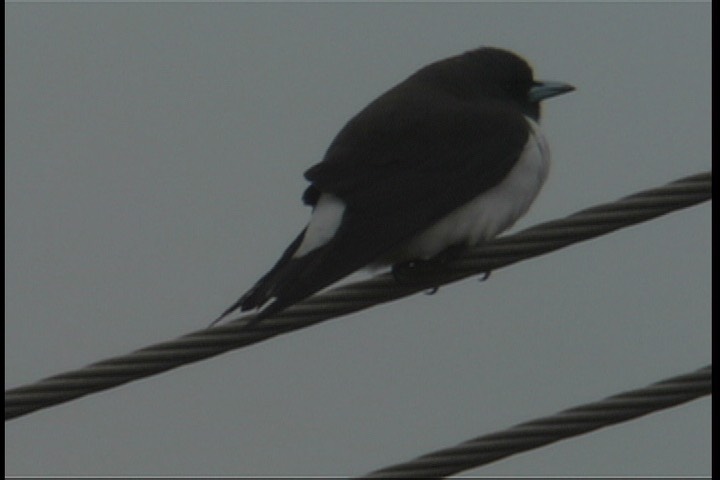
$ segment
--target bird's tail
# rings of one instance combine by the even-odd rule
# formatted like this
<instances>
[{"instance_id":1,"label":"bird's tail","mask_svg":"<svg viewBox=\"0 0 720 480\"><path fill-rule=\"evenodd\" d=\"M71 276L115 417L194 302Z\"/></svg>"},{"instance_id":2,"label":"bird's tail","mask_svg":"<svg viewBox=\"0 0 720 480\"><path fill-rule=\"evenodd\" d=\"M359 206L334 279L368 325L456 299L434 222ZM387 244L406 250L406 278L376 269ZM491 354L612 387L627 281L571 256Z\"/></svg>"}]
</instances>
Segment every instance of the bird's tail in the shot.
<instances>
[{"instance_id":1,"label":"bird's tail","mask_svg":"<svg viewBox=\"0 0 720 480\"><path fill-rule=\"evenodd\" d=\"M379 244L375 245L365 243L363 249L358 251L355 243L342 239L343 234L339 233L329 242L297 258L293 257L304 237L304 229L285 251L273 268L231 306L213 323L217 322L236 310L246 311L255 308L260 308L272 299L274 300L249 321L253 323L279 313L285 309L348 275L377 258L380 251ZM357 232L345 231L344 236L357 236Z\"/></svg>"},{"instance_id":2,"label":"bird's tail","mask_svg":"<svg viewBox=\"0 0 720 480\"><path fill-rule=\"evenodd\" d=\"M214 325L237 310L245 311L261 307L276 295L276 288L298 273L311 258L314 254L309 254L299 259L292 258L303 239L306 230L303 230L287 248L283 254L270 271L257 281L256 284L231 305L217 318L210 325ZM288 299L282 302L275 301L265 309L257 314L255 322L274 314L287 307L290 303L294 303Z\"/></svg>"}]
</instances>

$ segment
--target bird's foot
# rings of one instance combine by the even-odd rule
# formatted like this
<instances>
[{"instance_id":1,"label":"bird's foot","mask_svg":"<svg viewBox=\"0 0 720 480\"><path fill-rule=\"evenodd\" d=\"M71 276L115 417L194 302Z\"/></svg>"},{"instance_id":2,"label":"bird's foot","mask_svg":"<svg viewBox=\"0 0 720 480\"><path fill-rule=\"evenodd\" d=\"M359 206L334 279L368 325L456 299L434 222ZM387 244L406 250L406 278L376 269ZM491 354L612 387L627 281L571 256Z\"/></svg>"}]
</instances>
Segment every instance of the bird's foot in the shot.
<instances>
[{"instance_id":1,"label":"bird's foot","mask_svg":"<svg viewBox=\"0 0 720 480\"><path fill-rule=\"evenodd\" d=\"M466 247L461 245L449 248L434 257L427 259L420 259L402 262L393 265L391 271L395 280L400 283L418 283L433 277L441 277L452 274L454 271L449 264L454 260L458 258L466 251ZM486 271L479 277L478 281L482 282L487 280L491 276L492 271ZM430 295L436 293L439 289L439 285L430 288L426 293Z\"/></svg>"},{"instance_id":2,"label":"bird's foot","mask_svg":"<svg viewBox=\"0 0 720 480\"><path fill-rule=\"evenodd\" d=\"M401 262L393 265L391 269L391 273L396 282L403 284L411 284L416 283L422 279L425 275L436 272L439 265L434 259L424 260L416 260ZM434 286L425 292L429 295L435 294L439 290L439 286Z\"/></svg>"},{"instance_id":3,"label":"bird's foot","mask_svg":"<svg viewBox=\"0 0 720 480\"><path fill-rule=\"evenodd\" d=\"M420 281L429 276L442 276L453 272L449 267L447 263L459 257L465 249L464 245L449 248L437 255L429 259L419 259L397 263L392 268L392 274L396 281L400 283L414 283ZM439 286L434 286L426 293L433 294L439 290Z\"/></svg>"}]
</instances>

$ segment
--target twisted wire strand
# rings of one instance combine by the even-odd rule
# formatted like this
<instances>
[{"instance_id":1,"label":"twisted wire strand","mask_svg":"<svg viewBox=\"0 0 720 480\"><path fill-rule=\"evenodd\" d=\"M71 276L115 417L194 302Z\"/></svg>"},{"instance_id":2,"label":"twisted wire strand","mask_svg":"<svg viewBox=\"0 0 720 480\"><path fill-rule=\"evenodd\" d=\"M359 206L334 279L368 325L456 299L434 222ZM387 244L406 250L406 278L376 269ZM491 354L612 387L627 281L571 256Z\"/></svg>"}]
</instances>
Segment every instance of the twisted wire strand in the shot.
<instances>
[{"instance_id":1,"label":"twisted wire strand","mask_svg":"<svg viewBox=\"0 0 720 480\"><path fill-rule=\"evenodd\" d=\"M313 296L274 316L252 325L246 325L255 315L248 315L223 325L190 333L176 339L152 345L128 354L100 361L80 369L49 377L35 383L7 390L5 394L5 419L9 420L31 412L165 371L330 319L442 285L470 276L486 272L581 241L596 237L626 226L644 221L709 200L712 196L712 172L706 172L678 180L664 186L640 192L617 201L590 208L565 218L541 224L513 235L499 238L471 250L460 258L448 262L441 268L415 268L400 282L390 273L378 275L368 280L345 285Z\"/></svg>"},{"instance_id":2,"label":"twisted wire strand","mask_svg":"<svg viewBox=\"0 0 720 480\"><path fill-rule=\"evenodd\" d=\"M485 435L459 444L453 447L426 454L408 462L381 469L359 478L442 478L504 458L514 454L544 446L557 441L645 415L661 409L669 408L712 393L712 364L694 372L661 381L643 388L622 393L600 401L575 407L550 416L517 425L506 430Z\"/></svg>"}]
</instances>

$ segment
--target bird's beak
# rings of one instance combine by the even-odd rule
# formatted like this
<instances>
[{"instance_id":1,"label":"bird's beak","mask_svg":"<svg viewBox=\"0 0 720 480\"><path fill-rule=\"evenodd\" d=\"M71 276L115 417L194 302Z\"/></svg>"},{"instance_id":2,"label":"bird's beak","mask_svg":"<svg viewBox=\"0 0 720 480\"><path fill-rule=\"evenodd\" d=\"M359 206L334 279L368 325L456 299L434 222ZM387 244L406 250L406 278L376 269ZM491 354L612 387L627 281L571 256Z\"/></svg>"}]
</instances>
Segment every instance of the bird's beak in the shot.
<instances>
[{"instance_id":1,"label":"bird's beak","mask_svg":"<svg viewBox=\"0 0 720 480\"><path fill-rule=\"evenodd\" d=\"M575 90L575 87L566 83L554 81L536 81L533 87L531 87L528 93L528 100L534 103L539 101Z\"/></svg>"}]
</instances>

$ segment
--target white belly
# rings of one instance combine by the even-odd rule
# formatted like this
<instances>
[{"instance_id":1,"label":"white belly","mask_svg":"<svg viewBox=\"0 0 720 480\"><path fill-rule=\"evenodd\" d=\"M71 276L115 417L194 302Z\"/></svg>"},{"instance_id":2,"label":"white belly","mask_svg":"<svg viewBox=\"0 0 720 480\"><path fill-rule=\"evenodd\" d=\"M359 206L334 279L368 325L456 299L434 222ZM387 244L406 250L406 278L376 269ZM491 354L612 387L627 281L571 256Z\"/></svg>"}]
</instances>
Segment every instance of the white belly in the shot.
<instances>
[{"instance_id":1,"label":"white belly","mask_svg":"<svg viewBox=\"0 0 720 480\"><path fill-rule=\"evenodd\" d=\"M548 145L537 124L529 118L527 120L531 127L531 135L517 163L501 183L480 195L470 202L454 211L414 238L390 260L395 261L431 258L451 246L460 244L473 245L494 237L514 224L527 210L541 189L549 171L550 157Z\"/></svg>"}]
</instances>

